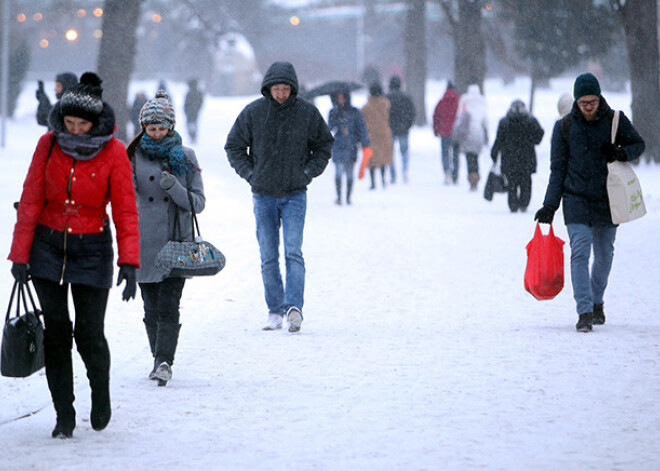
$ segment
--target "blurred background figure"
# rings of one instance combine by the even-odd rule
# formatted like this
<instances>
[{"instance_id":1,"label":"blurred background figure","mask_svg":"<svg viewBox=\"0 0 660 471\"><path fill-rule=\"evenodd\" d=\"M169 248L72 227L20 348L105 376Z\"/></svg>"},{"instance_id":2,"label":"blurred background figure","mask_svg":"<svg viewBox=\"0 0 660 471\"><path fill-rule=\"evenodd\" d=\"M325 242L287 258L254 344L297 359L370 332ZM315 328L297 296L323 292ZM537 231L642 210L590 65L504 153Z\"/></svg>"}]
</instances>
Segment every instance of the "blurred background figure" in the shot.
<instances>
[{"instance_id":1,"label":"blurred background figure","mask_svg":"<svg viewBox=\"0 0 660 471\"><path fill-rule=\"evenodd\" d=\"M409 144L409 131L414 122L415 116L415 108L412 99L408 94L401 91L401 78L395 75L390 78L388 98L390 102L390 113L389 122L392 134L393 144L398 140L401 158L402 176L404 182L408 182ZM390 166L391 183L396 183L396 166L394 162Z\"/></svg>"},{"instance_id":2,"label":"blurred background figure","mask_svg":"<svg viewBox=\"0 0 660 471\"><path fill-rule=\"evenodd\" d=\"M335 180L337 198L335 202L338 206L342 204L342 180L345 175L346 183L346 204L350 206L354 175L354 167L357 160L358 144L361 144L363 149L371 146L364 120L360 110L351 105L351 94L346 90L331 95L333 106L329 113L328 126L335 138L332 149L332 161L336 167Z\"/></svg>"},{"instance_id":3,"label":"blurred background figure","mask_svg":"<svg viewBox=\"0 0 660 471\"><path fill-rule=\"evenodd\" d=\"M573 98L569 93L565 93L560 96L558 101L557 108L558 108L559 116L562 117L566 116L571 111L573 103Z\"/></svg>"},{"instance_id":4,"label":"blurred background figure","mask_svg":"<svg viewBox=\"0 0 660 471\"><path fill-rule=\"evenodd\" d=\"M52 107L50 100L44 90L44 83L40 79L36 93L36 97L39 102L36 115L37 123L43 126L49 126L48 117ZM56 75L54 89L57 100L58 100L62 97L63 93L69 90L78 84L78 79L76 75L71 72L64 72Z\"/></svg>"},{"instance_id":5,"label":"blurred background figure","mask_svg":"<svg viewBox=\"0 0 660 471\"><path fill-rule=\"evenodd\" d=\"M530 201L531 197L532 184L531 175L536 172L537 162L535 151L535 146L541 142L544 132L537 119L529 113L521 100L514 100L511 105L505 117L500 120L495 141L491 150L491 157L493 162L497 162L498 154L501 154L501 170L507 181L508 197L508 206L512 212L520 211L525 212Z\"/></svg>"},{"instance_id":6,"label":"blurred background figure","mask_svg":"<svg viewBox=\"0 0 660 471\"><path fill-rule=\"evenodd\" d=\"M452 140L452 133L460 98L451 81L448 81L447 87L445 93L436 106L433 116L433 126L434 134L440 137L441 141L441 157L442 165L445 177L444 183L447 185L451 182L456 185L458 179L459 157L460 150L458 144Z\"/></svg>"},{"instance_id":7,"label":"blurred background figure","mask_svg":"<svg viewBox=\"0 0 660 471\"><path fill-rule=\"evenodd\" d=\"M387 97L383 95L383 91L382 86L378 83L372 83L369 88L370 95L366 104L362 107L361 111L366 125L368 134L371 144L373 155L369 161L369 168L371 180L371 184L370 189L375 189L375 173L377 168L380 169L383 188L386 188L385 169L392 164L393 160L392 151L393 153L392 135L389 123L390 103Z\"/></svg>"},{"instance_id":8,"label":"blurred background figure","mask_svg":"<svg viewBox=\"0 0 660 471\"><path fill-rule=\"evenodd\" d=\"M188 82L188 90L185 98L184 107L184 111L186 118L187 131L192 143L196 143L197 135L197 122L204 98L204 94L198 87L198 79L190 79Z\"/></svg>"},{"instance_id":9,"label":"blurred background figure","mask_svg":"<svg viewBox=\"0 0 660 471\"><path fill-rule=\"evenodd\" d=\"M466 157L468 174L468 179L471 191L476 191L479 180L479 165L478 158L483 146L488 144L488 122L487 118L488 112L487 102L485 98L481 93L478 85L472 84L468 88L466 93L461 96L458 107L459 113L455 126L458 127L459 120L464 119L468 121L468 125L467 134L460 146L461 151L465 153Z\"/></svg>"},{"instance_id":10,"label":"blurred background figure","mask_svg":"<svg viewBox=\"0 0 660 471\"><path fill-rule=\"evenodd\" d=\"M141 126L139 122L140 114L141 109L147 101L147 99L145 91L139 91L136 95L130 109L131 120L133 127L133 135L139 134L142 130Z\"/></svg>"}]
</instances>

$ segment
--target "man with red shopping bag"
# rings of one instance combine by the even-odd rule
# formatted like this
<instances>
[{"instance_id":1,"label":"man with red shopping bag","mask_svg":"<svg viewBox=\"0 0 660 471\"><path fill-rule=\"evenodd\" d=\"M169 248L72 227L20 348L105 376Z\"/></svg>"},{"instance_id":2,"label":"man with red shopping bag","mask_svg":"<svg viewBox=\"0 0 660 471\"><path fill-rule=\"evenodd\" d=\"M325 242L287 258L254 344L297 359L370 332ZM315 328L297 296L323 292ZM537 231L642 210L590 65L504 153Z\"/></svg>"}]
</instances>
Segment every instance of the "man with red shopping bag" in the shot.
<instances>
[{"instance_id":1,"label":"man with red shopping bag","mask_svg":"<svg viewBox=\"0 0 660 471\"><path fill-rule=\"evenodd\" d=\"M615 142L611 142L613 112L602 95L599 83L596 77L588 72L578 76L574 84L574 102L567 121L558 120L554 126L551 144L551 173L543 205L534 216L539 223L551 224L561 201L571 247L571 279L578 317L576 328L578 332L590 332L593 325L605 324L603 298L612 265L613 249L617 227L612 221L606 183L608 174L607 163L615 160L630 161L637 159L645 149L644 141L627 118L621 113ZM593 248L594 260L590 273L589 260Z\"/></svg>"}]
</instances>

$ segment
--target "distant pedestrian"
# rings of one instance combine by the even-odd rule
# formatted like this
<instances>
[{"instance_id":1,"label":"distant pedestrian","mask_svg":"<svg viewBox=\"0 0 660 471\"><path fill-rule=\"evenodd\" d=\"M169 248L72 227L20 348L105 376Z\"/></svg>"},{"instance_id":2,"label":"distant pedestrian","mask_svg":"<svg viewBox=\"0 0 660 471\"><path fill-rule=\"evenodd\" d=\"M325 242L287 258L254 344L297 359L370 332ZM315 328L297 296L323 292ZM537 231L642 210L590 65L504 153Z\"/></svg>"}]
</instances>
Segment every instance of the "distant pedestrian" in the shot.
<instances>
[{"instance_id":1,"label":"distant pedestrian","mask_svg":"<svg viewBox=\"0 0 660 471\"><path fill-rule=\"evenodd\" d=\"M305 265L302 252L303 233L307 204L306 189L313 179L323 172L330 159L334 139L325 121L316 107L298 96L298 78L293 65L287 62L274 62L263 77L261 92L263 97L250 103L241 111L228 135L225 148L229 162L236 172L250 184L252 191L256 230L260 250L262 277L269 314L264 330L276 330L282 327L283 318L286 314L290 332L295 333L301 329L305 281ZM286 285L282 279L279 260L280 227L282 232L286 270Z\"/></svg>"},{"instance_id":2,"label":"distant pedestrian","mask_svg":"<svg viewBox=\"0 0 660 471\"><path fill-rule=\"evenodd\" d=\"M363 149L371 146L364 120L360 110L351 105L351 96L349 90L330 95L334 107L329 111L328 126L334 137L334 141L332 149L332 160L336 167L335 182L337 197L335 204L342 205L342 178L346 178L346 204L350 205L354 176L354 167L357 160L358 145L361 145Z\"/></svg>"},{"instance_id":3,"label":"distant pedestrian","mask_svg":"<svg viewBox=\"0 0 660 471\"><path fill-rule=\"evenodd\" d=\"M136 95L132 104L130 114L131 112L131 120L133 127L133 135L139 134L142 130L139 122L140 116L140 112L142 108L147 101L146 93L143 91L139 91Z\"/></svg>"},{"instance_id":4,"label":"distant pedestrian","mask_svg":"<svg viewBox=\"0 0 660 471\"><path fill-rule=\"evenodd\" d=\"M565 93L560 96L557 105L558 111L560 118L565 116L570 113L572 108L574 99L569 93Z\"/></svg>"},{"instance_id":5,"label":"distant pedestrian","mask_svg":"<svg viewBox=\"0 0 660 471\"><path fill-rule=\"evenodd\" d=\"M544 132L536 118L529 113L521 100L514 100L511 105L505 117L500 120L495 140L491 150L491 158L495 163L501 154L501 171L507 180L508 204L511 212L526 211L531 198L532 182L531 175L537 171L537 160L535 150L535 146L541 142Z\"/></svg>"},{"instance_id":6,"label":"distant pedestrian","mask_svg":"<svg viewBox=\"0 0 660 471\"><path fill-rule=\"evenodd\" d=\"M370 189L375 189L376 171L378 169L381 175L383 189L386 187L385 169L393 163L393 154L392 135L389 122L390 104L389 100L383 94L382 86L378 83L374 83L370 85L369 91L370 95L366 104L362 107L361 111L364 118L371 144L373 155L369 162L369 169L371 181Z\"/></svg>"},{"instance_id":7,"label":"distant pedestrian","mask_svg":"<svg viewBox=\"0 0 660 471\"><path fill-rule=\"evenodd\" d=\"M478 182L480 181L478 157L483 147L488 144L488 111L487 102L485 98L481 93L478 85L473 84L468 87L467 92L461 96L458 107L458 113L456 127L462 118L469 119L469 124L466 137L460 145L461 151L465 153L466 157L468 174L468 179L471 191L476 191Z\"/></svg>"},{"instance_id":8,"label":"distant pedestrian","mask_svg":"<svg viewBox=\"0 0 660 471\"><path fill-rule=\"evenodd\" d=\"M170 380L180 331L180 301L186 278L165 276L156 268L155 262L158 252L171 240L193 241L191 209L200 214L206 205L201 173L195 153L192 149L183 146L181 136L175 130L175 114L166 92L159 89L154 99L147 101L142 108L140 115L140 124L142 131L128 146L128 155L132 162L136 197L138 206L140 238L140 268L136 274L143 302L145 326L154 366L148 377L163 386Z\"/></svg>"},{"instance_id":9,"label":"distant pedestrian","mask_svg":"<svg viewBox=\"0 0 660 471\"><path fill-rule=\"evenodd\" d=\"M441 157L442 165L445 177L444 182L456 184L458 177L460 148L458 144L452 140L452 132L457 112L460 97L453 85L449 80L445 93L436 106L433 117L433 126L434 134L440 137L441 141Z\"/></svg>"},{"instance_id":10,"label":"distant pedestrian","mask_svg":"<svg viewBox=\"0 0 660 471\"><path fill-rule=\"evenodd\" d=\"M43 83L40 79L38 83L38 88L36 92L36 97L39 103L37 109L36 117L38 125L49 126L48 118L52 107L50 100L45 92ZM69 90L78 84L78 78L73 72L64 72L63 73L57 74L55 78L55 85L54 89L57 100L61 99L63 93Z\"/></svg>"},{"instance_id":11,"label":"distant pedestrian","mask_svg":"<svg viewBox=\"0 0 660 471\"><path fill-rule=\"evenodd\" d=\"M570 240L571 256L571 280L578 319L575 329L579 332L591 332L593 325L605 324L604 304L603 300L612 265L617 225L613 224L607 190L607 163L617 160L631 161L639 158L646 146L642 138L625 115L621 113L615 142L611 143L612 122L614 113L602 95L598 79L593 74L585 73L578 76L575 81L573 94L575 101L567 118L568 127L563 131L563 119L557 120L554 126L551 143L551 171L543 205L533 217L541 223L552 224L555 213L562 201L564 219ZM590 268L589 261L593 251L593 263Z\"/></svg>"},{"instance_id":12,"label":"distant pedestrian","mask_svg":"<svg viewBox=\"0 0 660 471\"><path fill-rule=\"evenodd\" d=\"M398 141L401 158L402 171L402 175L404 182L408 182L409 154L409 133L410 129L414 123L415 115L415 107L410 95L401 91L401 80L397 75L390 77L388 98L390 102L390 114L389 121L393 139L393 143ZM390 167L391 183L396 183L396 166L394 161Z\"/></svg>"},{"instance_id":13,"label":"distant pedestrian","mask_svg":"<svg viewBox=\"0 0 660 471\"><path fill-rule=\"evenodd\" d=\"M187 82L189 87L185 98L184 107L184 112L186 116L186 123L188 134L193 144L196 143L198 127L197 126L198 117L204 100L204 94L198 87L198 82L196 79L192 79Z\"/></svg>"}]
</instances>

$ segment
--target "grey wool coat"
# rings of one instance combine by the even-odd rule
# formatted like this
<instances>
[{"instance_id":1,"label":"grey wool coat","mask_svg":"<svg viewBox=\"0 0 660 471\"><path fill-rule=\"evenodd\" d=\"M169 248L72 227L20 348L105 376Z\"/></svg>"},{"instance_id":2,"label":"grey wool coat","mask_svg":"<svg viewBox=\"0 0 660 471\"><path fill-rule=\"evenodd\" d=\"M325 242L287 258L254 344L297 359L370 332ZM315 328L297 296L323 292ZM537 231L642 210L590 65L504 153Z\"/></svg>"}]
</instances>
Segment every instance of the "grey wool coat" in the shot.
<instances>
[{"instance_id":1,"label":"grey wool coat","mask_svg":"<svg viewBox=\"0 0 660 471\"><path fill-rule=\"evenodd\" d=\"M138 147L132 160L134 181L139 218L140 244L140 268L137 272L137 281L141 283L153 283L162 281L165 277L156 269L155 262L156 256L160 250L174 235L175 240L193 240L192 227L192 214L187 190L190 190L195 212L199 215L205 207L205 198L202 177L199 171L184 175L176 175L178 183L166 191L160 187L161 161L144 154ZM182 147L185 155L196 168L200 168L193 149ZM175 215L178 211L178 227L174 229Z\"/></svg>"}]
</instances>

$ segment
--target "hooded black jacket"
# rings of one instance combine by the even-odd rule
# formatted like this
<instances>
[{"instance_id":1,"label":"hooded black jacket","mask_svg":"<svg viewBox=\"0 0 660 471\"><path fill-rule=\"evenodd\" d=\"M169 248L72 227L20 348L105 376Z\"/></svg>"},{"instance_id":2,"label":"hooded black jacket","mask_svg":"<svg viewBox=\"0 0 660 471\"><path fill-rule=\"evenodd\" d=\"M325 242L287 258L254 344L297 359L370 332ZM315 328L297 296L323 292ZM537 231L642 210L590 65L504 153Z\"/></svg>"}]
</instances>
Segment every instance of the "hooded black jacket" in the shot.
<instances>
[{"instance_id":1,"label":"hooded black jacket","mask_svg":"<svg viewBox=\"0 0 660 471\"><path fill-rule=\"evenodd\" d=\"M261 92L263 96L247 105L240 113L228 135L225 148L229 162L238 174L250 183L253 193L280 198L305 189L312 179L323 172L331 156L333 137L320 113L316 107L298 96L298 80L295 70L289 62L275 62L268 70L263 79ZM292 87L291 96L281 105L270 95L270 88L277 84L288 84Z\"/></svg>"}]
</instances>

